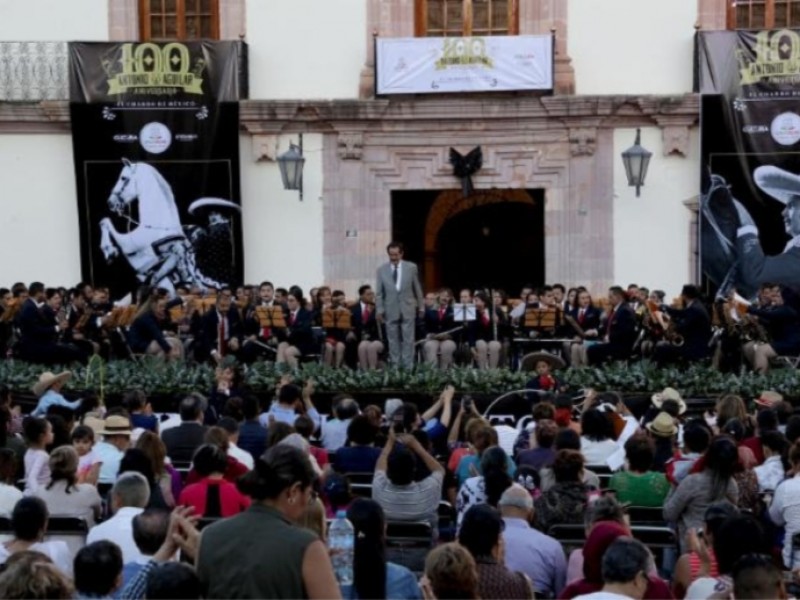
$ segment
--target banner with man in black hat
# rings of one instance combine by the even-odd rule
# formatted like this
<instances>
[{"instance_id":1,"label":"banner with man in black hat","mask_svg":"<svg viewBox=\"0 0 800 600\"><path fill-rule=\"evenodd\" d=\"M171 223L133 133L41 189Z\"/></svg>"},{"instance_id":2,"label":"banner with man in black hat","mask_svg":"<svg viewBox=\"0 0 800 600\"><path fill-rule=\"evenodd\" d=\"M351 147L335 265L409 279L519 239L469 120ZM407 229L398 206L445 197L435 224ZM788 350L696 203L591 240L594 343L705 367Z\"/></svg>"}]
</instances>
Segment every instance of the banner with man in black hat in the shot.
<instances>
[{"instance_id":1,"label":"banner with man in black hat","mask_svg":"<svg viewBox=\"0 0 800 600\"><path fill-rule=\"evenodd\" d=\"M722 295L734 290L747 298L753 297L760 285L770 282L800 291L800 30L712 31L698 33L698 88L701 94L702 193L701 198L701 266L704 274Z\"/></svg>"},{"instance_id":2,"label":"banner with man in black hat","mask_svg":"<svg viewBox=\"0 0 800 600\"><path fill-rule=\"evenodd\" d=\"M115 300L147 284L172 291L179 283L207 290L241 283L243 271L239 163L239 98L246 96L246 80L240 67L247 48L241 41L161 43L70 43L70 106L79 208L83 277L95 285L108 285Z\"/></svg>"}]
</instances>

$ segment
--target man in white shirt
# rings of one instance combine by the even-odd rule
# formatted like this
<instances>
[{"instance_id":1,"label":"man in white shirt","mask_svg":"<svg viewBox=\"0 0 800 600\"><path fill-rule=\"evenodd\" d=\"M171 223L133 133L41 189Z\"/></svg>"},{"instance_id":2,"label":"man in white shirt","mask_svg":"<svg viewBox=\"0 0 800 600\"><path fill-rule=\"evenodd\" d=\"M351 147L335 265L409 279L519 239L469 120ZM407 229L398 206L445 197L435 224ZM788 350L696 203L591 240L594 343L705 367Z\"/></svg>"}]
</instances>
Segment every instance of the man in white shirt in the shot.
<instances>
[{"instance_id":1,"label":"man in white shirt","mask_svg":"<svg viewBox=\"0 0 800 600\"><path fill-rule=\"evenodd\" d=\"M322 423L321 441L325 449L329 452L334 452L345 445L347 438L347 430L353 418L359 414L359 408L357 403L351 398L343 398L334 406L334 418Z\"/></svg>"},{"instance_id":2,"label":"man in white shirt","mask_svg":"<svg viewBox=\"0 0 800 600\"><path fill-rule=\"evenodd\" d=\"M574 600L641 600L646 593L649 581L648 574L651 569L652 558L650 552L640 541L629 538L622 537L613 542L603 556L602 565L602 574L604 585L601 591L584 595L576 596Z\"/></svg>"},{"instance_id":3,"label":"man in white shirt","mask_svg":"<svg viewBox=\"0 0 800 600\"><path fill-rule=\"evenodd\" d=\"M123 564L139 561L146 559L137 546L133 538L133 519L144 511L150 496L150 487L144 476L135 472L126 472L119 477L110 491L111 507L114 516L102 523L90 529L86 541L87 545L95 541L106 540L116 543L121 549L123 557Z\"/></svg>"},{"instance_id":4,"label":"man in white shirt","mask_svg":"<svg viewBox=\"0 0 800 600\"><path fill-rule=\"evenodd\" d=\"M103 429L100 433L104 440L96 444L92 449L101 465L98 480L99 484L112 484L116 479L122 457L129 446L132 432L129 419L122 415L109 415L104 422Z\"/></svg>"},{"instance_id":5,"label":"man in white shirt","mask_svg":"<svg viewBox=\"0 0 800 600\"><path fill-rule=\"evenodd\" d=\"M238 447L239 431L239 425L235 420L229 417L224 417L218 421L217 425L226 431L228 435L228 442L229 442L227 454L242 464L250 470L254 468L254 461L252 455L248 452Z\"/></svg>"}]
</instances>

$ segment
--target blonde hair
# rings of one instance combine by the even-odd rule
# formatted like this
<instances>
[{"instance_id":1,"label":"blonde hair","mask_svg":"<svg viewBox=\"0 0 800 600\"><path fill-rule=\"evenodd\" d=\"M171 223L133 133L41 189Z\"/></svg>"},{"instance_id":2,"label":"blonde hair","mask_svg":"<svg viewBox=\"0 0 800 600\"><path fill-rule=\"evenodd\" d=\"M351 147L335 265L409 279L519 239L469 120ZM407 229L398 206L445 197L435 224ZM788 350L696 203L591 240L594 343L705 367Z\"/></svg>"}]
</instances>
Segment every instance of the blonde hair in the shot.
<instances>
[{"instance_id":1,"label":"blonde hair","mask_svg":"<svg viewBox=\"0 0 800 600\"><path fill-rule=\"evenodd\" d=\"M70 489L76 485L79 460L77 452L73 446L69 445L64 445L56 448L51 452L49 459L49 466L51 473L51 479L46 489L50 489L55 482L62 480L67 481L66 493L70 493Z\"/></svg>"},{"instance_id":2,"label":"blonde hair","mask_svg":"<svg viewBox=\"0 0 800 600\"><path fill-rule=\"evenodd\" d=\"M43 600L49 599L64 600L71 600L74 596L74 588L71 581L60 572L56 566L43 557L25 555L12 563L0 576L0 598L12 600L20 599Z\"/></svg>"},{"instance_id":3,"label":"blonde hair","mask_svg":"<svg viewBox=\"0 0 800 600\"><path fill-rule=\"evenodd\" d=\"M451 542L436 547L428 555L425 561L425 573L430 583L436 598L443 599L457 598L468 599L478 599L478 575L476 562L468 550L456 542Z\"/></svg>"},{"instance_id":4,"label":"blonde hair","mask_svg":"<svg viewBox=\"0 0 800 600\"><path fill-rule=\"evenodd\" d=\"M739 419L745 427L749 421L745 403L743 399L738 395L734 394L726 394L721 397L716 404L717 422L718 428L722 429L728 421L735 419Z\"/></svg>"},{"instance_id":5,"label":"blonde hair","mask_svg":"<svg viewBox=\"0 0 800 600\"><path fill-rule=\"evenodd\" d=\"M302 527L316 533L323 542L326 542L327 524L325 506L319 498L316 498L305 510L298 523Z\"/></svg>"}]
</instances>

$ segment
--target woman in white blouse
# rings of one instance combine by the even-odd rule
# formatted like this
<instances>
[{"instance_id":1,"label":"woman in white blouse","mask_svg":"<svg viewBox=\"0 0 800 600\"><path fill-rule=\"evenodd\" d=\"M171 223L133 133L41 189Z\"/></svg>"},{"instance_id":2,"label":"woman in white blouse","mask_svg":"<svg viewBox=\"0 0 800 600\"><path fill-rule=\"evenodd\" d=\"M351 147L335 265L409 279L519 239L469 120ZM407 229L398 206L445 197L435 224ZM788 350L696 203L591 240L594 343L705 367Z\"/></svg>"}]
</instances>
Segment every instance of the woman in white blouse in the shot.
<instances>
[{"instance_id":1,"label":"woman in white blouse","mask_svg":"<svg viewBox=\"0 0 800 600\"><path fill-rule=\"evenodd\" d=\"M508 470L509 459L505 451L498 445L485 450L480 459L481 474L468 478L459 490L456 503L457 513L457 522L459 527L464 514L470 507L477 504L485 503L496 507L499 500L503 493L513 482Z\"/></svg>"},{"instance_id":2,"label":"woman in white blouse","mask_svg":"<svg viewBox=\"0 0 800 600\"><path fill-rule=\"evenodd\" d=\"M613 427L611 421L605 413L597 409L592 408L584 411L581 416L581 450L587 465L606 465L606 460L620 448L613 438Z\"/></svg>"}]
</instances>

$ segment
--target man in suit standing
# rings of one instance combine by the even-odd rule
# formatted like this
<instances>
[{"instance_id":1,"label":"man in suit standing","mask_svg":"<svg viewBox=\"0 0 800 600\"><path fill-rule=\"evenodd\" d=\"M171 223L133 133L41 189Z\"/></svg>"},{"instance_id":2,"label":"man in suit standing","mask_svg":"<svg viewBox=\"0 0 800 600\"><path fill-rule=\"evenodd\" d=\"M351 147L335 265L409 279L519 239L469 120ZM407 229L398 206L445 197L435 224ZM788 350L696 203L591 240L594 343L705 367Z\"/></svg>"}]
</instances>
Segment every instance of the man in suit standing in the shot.
<instances>
[{"instance_id":1,"label":"man in suit standing","mask_svg":"<svg viewBox=\"0 0 800 600\"><path fill-rule=\"evenodd\" d=\"M391 242L387 247L389 261L378 268L376 279L376 317L378 321L386 323L390 359L392 363L409 369L413 367L416 316L424 314L424 296L418 276L417 266L413 263L403 260L404 246L398 242Z\"/></svg>"},{"instance_id":2,"label":"man in suit standing","mask_svg":"<svg viewBox=\"0 0 800 600\"><path fill-rule=\"evenodd\" d=\"M609 360L629 360L636 337L636 319L633 311L628 304L626 294L621 287L616 286L609 289L609 303L612 308L607 318L605 329L605 335L603 343L593 345L586 350L588 364L592 365L601 364Z\"/></svg>"}]
</instances>

